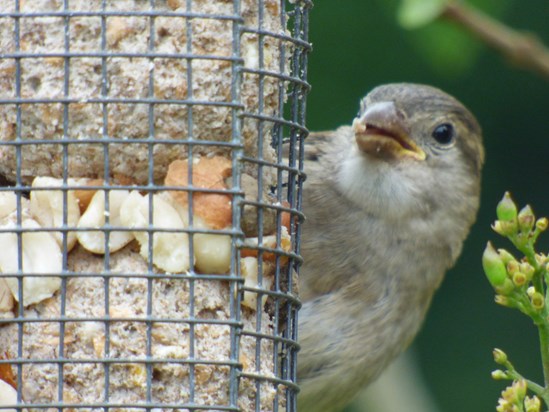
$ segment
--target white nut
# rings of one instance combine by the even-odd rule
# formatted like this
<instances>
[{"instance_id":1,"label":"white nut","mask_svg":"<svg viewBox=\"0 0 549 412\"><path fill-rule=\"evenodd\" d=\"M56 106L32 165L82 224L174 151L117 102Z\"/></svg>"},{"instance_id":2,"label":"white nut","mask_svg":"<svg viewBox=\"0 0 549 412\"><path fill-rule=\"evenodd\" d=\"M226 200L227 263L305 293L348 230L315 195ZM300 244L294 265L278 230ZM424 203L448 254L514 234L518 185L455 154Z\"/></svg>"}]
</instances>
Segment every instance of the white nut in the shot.
<instances>
[{"instance_id":1,"label":"white nut","mask_svg":"<svg viewBox=\"0 0 549 412\"><path fill-rule=\"evenodd\" d=\"M61 278L48 275L50 274L60 273L62 269L62 255L59 245L49 232L40 232L41 226L34 220L26 217L22 222L21 227L29 231L22 234L22 271L24 275L23 280L23 303L25 307L51 297L61 287ZM16 233L4 232L0 234L0 271L5 274L13 274L17 272L19 259L18 242ZM12 277L6 277L5 280L15 299L19 301L19 279ZM9 221L2 225L3 229L16 228L16 222Z\"/></svg>"},{"instance_id":2,"label":"white nut","mask_svg":"<svg viewBox=\"0 0 549 412\"><path fill-rule=\"evenodd\" d=\"M16 210L17 206L17 200L16 196L14 192L0 192L0 220L5 218Z\"/></svg>"},{"instance_id":3,"label":"white nut","mask_svg":"<svg viewBox=\"0 0 549 412\"><path fill-rule=\"evenodd\" d=\"M140 245L140 253L145 259L149 260L149 232L141 230L148 228L151 222L151 230L163 229L182 230L186 228L185 223L178 212L158 194L153 195L152 223L149 219L149 209L150 203L148 195L142 196L136 191L132 191L121 206L121 218L122 224L130 228L142 229L132 232ZM188 234L180 232L169 232L155 231L153 235L152 248L152 263L159 268L171 273L181 273L187 271L190 267Z\"/></svg>"},{"instance_id":4,"label":"white nut","mask_svg":"<svg viewBox=\"0 0 549 412\"><path fill-rule=\"evenodd\" d=\"M193 240L195 259L195 266L201 273L220 274L227 273L230 269L231 257L233 249L231 236L227 235L198 233L193 236Z\"/></svg>"},{"instance_id":5,"label":"white nut","mask_svg":"<svg viewBox=\"0 0 549 412\"><path fill-rule=\"evenodd\" d=\"M109 211L105 211L105 191L100 190L96 192L86 210L78 222L78 228L95 229L100 230L80 231L76 234L80 244L87 250L93 253L105 254L105 232L104 228L107 214L109 215L109 224L112 226L125 226L121 214L121 207L123 203L129 196L129 191L125 190L111 190L109 193ZM133 234L129 231L110 231L108 239L108 247L110 252L114 252L121 249L133 239Z\"/></svg>"},{"instance_id":6,"label":"white nut","mask_svg":"<svg viewBox=\"0 0 549 412\"><path fill-rule=\"evenodd\" d=\"M193 241L195 261L194 261L196 269L203 273L218 274L222 274L226 273L230 270L231 254L233 250L232 245L232 240L230 235L198 233L193 236ZM189 212L187 208L178 203L168 192L162 192L157 195L175 208L185 227L188 227ZM195 215L193 218L193 228L209 229L205 222L199 217Z\"/></svg>"},{"instance_id":7,"label":"white nut","mask_svg":"<svg viewBox=\"0 0 549 412\"><path fill-rule=\"evenodd\" d=\"M17 195L13 192L0 192L0 225L9 222L17 223L17 202L18 204ZM22 220L32 218L30 211L30 204L29 200L21 196L20 201L20 212Z\"/></svg>"},{"instance_id":8,"label":"white nut","mask_svg":"<svg viewBox=\"0 0 549 412\"><path fill-rule=\"evenodd\" d=\"M156 195L176 210L185 227L189 227L189 212L188 208L182 205L174 199L170 192L162 191ZM195 215L193 218L193 226L200 228L207 228L203 220Z\"/></svg>"},{"instance_id":9,"label":"white nut","mask_svg":"<svg viewBox=\"0 0 549 412\"><path fill-rule=\"evenodd\" d=\"M43 228L55 228L63 226L64 218L64 196L62 190L31 190L30 201L30 212ZM80 210L73 190L68 190L66 197L66 223L68 227L75 227L80 217ZM55 187L59 187L63 186L63 180L50 177L36 177L32 183L32 188ZM70 251L76 243L76 236L75 232L67 232L67 250ZM63 247L63 232L51 232L54 237L61 247Z\"/></svg>"},{"instance_id":10,"label":"white nut","mask_svg":"<svg viewBox=\"0 0 549 412\"><path fill-rule=\"evenodd\" d=\"M91 189L91 187L98 186L104 186L106 182L102 179L80 178L71 178L69 180L73 186L78 186L74 191L74 196L75 196L81 213L84 213L96 192L97 192L97 189Z\"/></svg>"},{"instance_id":11,"label":"white nut","mask_svg":"<svg viewBox=\"0 0 549 412\"><path fill-rule=\"evenodd\" d=\"M12 294L4 278L0 278L0 312L7 312L12 310L15 302Z\"/></svg>"},{"instance_id":12,"label":"white nut","mask_svg":"<svg viewBox=\"0 0 549 412\"><path fill-rule=\"evenodd\" d=\"M268 276L270 270L270 266L263 262L263 268L262 285L258 285L258 279L259 267L257 258L253 257L246 257L241 259L241 273L244 278L244 286L254 288L260 287L265 290L270 290L272 283L272 277ZM241 304L253 310L257 310L257 301L258 293L245 290ZM262 307L265 303L268 295L262 295Z\"/></svg>"},{"instance_id":13,"label":"white nut","mask_svg":"<svg viewBox=\"0 0 549 412\"><path fill-rule=\"evenodd\" d=\"M17 391L13 387L3 380L0 379L0 407L11 405L17 405ZM16 412L16 409L9 409L5 408L7 409L2 409L3 412Z\"/></svg>"}]
</instances>

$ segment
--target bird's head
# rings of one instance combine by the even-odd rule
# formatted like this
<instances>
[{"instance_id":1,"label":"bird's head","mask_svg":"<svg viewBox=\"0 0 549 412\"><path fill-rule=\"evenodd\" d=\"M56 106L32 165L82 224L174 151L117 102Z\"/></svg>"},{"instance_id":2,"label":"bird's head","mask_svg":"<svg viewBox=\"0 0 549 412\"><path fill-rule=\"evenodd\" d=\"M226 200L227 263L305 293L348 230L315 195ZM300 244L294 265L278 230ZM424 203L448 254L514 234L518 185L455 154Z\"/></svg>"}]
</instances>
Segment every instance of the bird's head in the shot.
<instances>
[{"instance_id":1,"label":"bird's head","mask_svg":"<svg viewBox=\"0 0 549 412\"><path fill-rule=\"evenodd\" d=\"M461 151L463 160L473 173L479 174L484 158L480 126L472 114L456 99L436 88L424 85L403 83L401 84L389 84L375 88L362 100L359 113L353 124L356 142L360 150L370 156L389 161L396 161L408 158L435 164L451 157L445 155Z\"/></svg>"},{"instance_id":2,"label":"bird's head","mask_svg":"<svg viewBox=\"0 0 549 412\"><path fill-rule=\"evenodd\" d=\"M348 196L372 211L405 218L431 214L435 209L445 209L466 217L467 228L474 219L478 205L480 177L484 156L480 126L474 117L459 101L438 89L430 86L405 83L382 85L372 90L361 102L361 107L352 127L356 144L345 166L340 180L347 189ZM349 179L350 176L361 176L361 179Z\"/></svg>"}]
</instances>

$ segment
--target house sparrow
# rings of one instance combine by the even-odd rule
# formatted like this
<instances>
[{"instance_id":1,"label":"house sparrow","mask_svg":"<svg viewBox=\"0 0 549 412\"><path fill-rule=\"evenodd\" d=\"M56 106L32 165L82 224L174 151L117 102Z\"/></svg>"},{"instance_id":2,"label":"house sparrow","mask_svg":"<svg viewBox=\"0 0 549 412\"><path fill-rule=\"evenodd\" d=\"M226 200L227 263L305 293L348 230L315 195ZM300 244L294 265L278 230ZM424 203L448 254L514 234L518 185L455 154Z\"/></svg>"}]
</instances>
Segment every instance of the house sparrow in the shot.
<instances>
[{"instance_id":1,"label":"house sparrow","mask_svg":"<svg viewBox=\"0 0 549 412\"><path fill-rule=\"evenodd\" d=\"M433 295L447 270L455 263L478 210L481 172L484 156L480 127L474 117L460 102L438 89L423 85L400 83L377 87L362 100L359 114L352 124L330 132L312 134L307 140L305 170L308 176L303 193L303 209L306 217L301 250L304 262L300 272L300 294L304 303L299 315L298 382L302 388L297 401L299 412L324 412L341 410L366 385L374 380L394 358L409 345L419 330Z\"/></svg>"}]
</instances>

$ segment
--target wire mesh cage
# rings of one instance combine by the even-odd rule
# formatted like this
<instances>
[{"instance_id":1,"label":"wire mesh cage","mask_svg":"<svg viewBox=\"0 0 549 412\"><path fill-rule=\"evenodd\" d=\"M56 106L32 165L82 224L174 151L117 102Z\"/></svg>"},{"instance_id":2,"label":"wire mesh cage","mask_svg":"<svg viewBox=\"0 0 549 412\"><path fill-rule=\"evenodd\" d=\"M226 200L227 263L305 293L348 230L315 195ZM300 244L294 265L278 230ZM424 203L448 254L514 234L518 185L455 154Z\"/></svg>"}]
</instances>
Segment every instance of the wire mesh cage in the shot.
<instances>
[{"instance_id":1,"label":"wire mesh cage","mask_svg":"<svg viewBox=\"0 0 549 412\"><path fill-rule=\"evenodd\" d=\"M261 0L7 0L0 2L0 330L0 408L15 410L140 410L295 411L296 383L296 314L299 307L296 284L299 261L300 210L306 93L307 31L309 1Z\"/></svg>"}]
</instances>

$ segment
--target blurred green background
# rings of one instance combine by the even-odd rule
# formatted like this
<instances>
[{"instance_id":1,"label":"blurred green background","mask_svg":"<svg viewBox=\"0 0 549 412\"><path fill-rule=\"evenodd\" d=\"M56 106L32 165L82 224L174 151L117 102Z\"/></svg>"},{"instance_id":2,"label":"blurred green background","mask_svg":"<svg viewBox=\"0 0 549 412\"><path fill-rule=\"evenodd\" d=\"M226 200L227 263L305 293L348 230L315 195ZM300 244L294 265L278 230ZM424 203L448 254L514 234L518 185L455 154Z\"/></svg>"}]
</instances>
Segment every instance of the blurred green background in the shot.
<instances>
[{"instance_id":1,"label":"blurred green background","mask_svg":"<svg viewBox=\"0 0 549 412\"><path fill-rule=\"evenodd\" d=\"M308 127L315 131L335 128L351 122L358 109L359 99L377 84L399 81L426 83L439 87L455 96L469 107L483 126L487 159L484 169L482 203L480 213L457 266L449 273L434 300L428 317L413 349L434 400L441 412L484 411L494 410L500 392L507 382L491 380L490 372L496 368L490 353L495 346L504 349L519 371L532 379L541 381L536 330L528 319L514 310L500 307L493 303L494 293L483 275L480 259L487 240L492 238L499 247L510 246L491 231L490 226L495 217L495 207L505 190L510 190L519 205L530 203L538 216L549 215L549 80L511 65L500 55L454 27L438 23L413 31L406 30L399 26L396 16L397 0L316 0L310 16L310 37L313 47L309 62L309 80L312 86L308 101ZM549 44L549 2L544 0L484 0L470 2L512 27L536 33L545 43ZM539 251L549 251L549 234L545 234L539 244ZM347 408L347 412L363 412L361 405Z\"/></svg>"}]
</instances>

